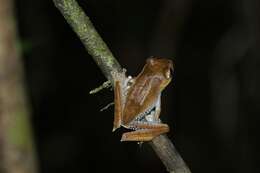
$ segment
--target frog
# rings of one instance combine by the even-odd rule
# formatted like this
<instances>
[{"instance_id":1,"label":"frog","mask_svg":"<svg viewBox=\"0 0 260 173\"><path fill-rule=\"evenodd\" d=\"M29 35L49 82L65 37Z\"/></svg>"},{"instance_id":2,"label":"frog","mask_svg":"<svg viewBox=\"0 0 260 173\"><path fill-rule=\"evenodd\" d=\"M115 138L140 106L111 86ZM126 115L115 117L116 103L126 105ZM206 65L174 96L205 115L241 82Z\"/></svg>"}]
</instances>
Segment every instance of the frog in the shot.
<instances>
[{"instance_id":1,"label":"frog","mask_svg":"<svg viewBox=\"0 0 260 173\"><path fill-rule=\"evenodd\" d=\"M144 142L153 140L156 137L162 134L169 132L169 126L166 124L161 122L160 118L161 106L161 93L172 80L172 74L174 69L172 60L164 58L158 57L151 57L147 59L145 64L142 70L136 77L132 78L131 76L127 77L125 76L126 69L121 73L113 73L114 83L114 113L113 132L121 126L132 131L128 132L122 134L121 141L131 141Z\"/></svg>"}]
</instances>

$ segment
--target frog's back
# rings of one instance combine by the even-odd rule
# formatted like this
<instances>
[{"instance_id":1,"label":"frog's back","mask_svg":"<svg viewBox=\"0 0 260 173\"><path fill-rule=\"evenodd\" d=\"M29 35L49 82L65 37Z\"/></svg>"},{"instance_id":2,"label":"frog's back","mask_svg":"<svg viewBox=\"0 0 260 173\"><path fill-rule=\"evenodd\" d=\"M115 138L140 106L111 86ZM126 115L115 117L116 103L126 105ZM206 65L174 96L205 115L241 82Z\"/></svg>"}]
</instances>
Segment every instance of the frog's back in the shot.
<instances>
[{"instance_id":1,"label":"frog's back","mask_svg":"<svg viewBox=\"0 0 260 173\"><path fill-rule=\"evenodd\" d=\"M159 85L160 81L159 78L149 77L139 77L130 89L127 96L122 120L124 125L128 124L132 121L139 115L144 112L148 109L154 104L160 93Z\"/></svg>"}]
</instances>

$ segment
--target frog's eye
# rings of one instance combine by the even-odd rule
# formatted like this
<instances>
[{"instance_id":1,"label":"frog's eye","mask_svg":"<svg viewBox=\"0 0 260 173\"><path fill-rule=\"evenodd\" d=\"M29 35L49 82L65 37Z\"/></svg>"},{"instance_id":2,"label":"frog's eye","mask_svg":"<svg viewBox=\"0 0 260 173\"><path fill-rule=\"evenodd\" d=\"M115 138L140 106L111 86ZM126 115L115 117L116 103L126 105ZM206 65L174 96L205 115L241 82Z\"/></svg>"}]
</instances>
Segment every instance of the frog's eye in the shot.
<instances>
[{"instance_id":1,"label":"frog's eye","mask_svg":"<svg viewBox=\"0 0 260 173\"><path fill-rule=\"evenodd\" d=\"M146 61L147 64L154 65L155 61L155 58L153 57L149 57Z\"/></svg>"}]
</instances>

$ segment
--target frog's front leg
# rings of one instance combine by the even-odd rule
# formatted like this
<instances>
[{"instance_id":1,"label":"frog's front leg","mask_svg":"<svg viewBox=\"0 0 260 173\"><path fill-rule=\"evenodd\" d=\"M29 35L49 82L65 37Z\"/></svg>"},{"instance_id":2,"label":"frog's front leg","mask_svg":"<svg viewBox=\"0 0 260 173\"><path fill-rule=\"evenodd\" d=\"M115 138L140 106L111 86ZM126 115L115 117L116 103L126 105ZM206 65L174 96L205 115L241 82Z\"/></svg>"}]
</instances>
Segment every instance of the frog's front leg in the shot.
<instances>
[{"instance_id":1,"label":"frog's front leg","mask_svg":"<svg viewBox=\"0 0 260 173\"><path fill-rule=\"evenodd\" d=\"M114 71L111 73L114 79L114 115L113 130L111 131L114 131L121 126L121 123L123 111L123 105L125 101L124 95L123 94L125 93L124 90L125 83L128 81L125 75L126 71L124 68L122 72L118 72Z\"/></svg>"},{"instance_id":2,"label":"frog's front leg","mask_svg":"<svg viewBox=\"0 0 260 173\"><path fill-rule=\"evenodd\" d=\"M138 130L130 132L124 133L122 136L121 141L137 141L141 142L148 141L152 140L153 138L164 133L170 132L169 131L169 126L166 124L156 123L150 123L139 122L135 123L135 126Z\"/></svg>"},{"instance_id":3,"label":"frog's front leg","mask_svg":"<svg viewBox=\"0 0 260 173\"><path fill-rule=\"evenodd\" d=\"M120 82L118 81L115 82L114 95L114 101L115 105L114 112L114 117L113 130L111 131L114 131L121 126L122 114L122 96Z\"/></svg>"}]
</instances>

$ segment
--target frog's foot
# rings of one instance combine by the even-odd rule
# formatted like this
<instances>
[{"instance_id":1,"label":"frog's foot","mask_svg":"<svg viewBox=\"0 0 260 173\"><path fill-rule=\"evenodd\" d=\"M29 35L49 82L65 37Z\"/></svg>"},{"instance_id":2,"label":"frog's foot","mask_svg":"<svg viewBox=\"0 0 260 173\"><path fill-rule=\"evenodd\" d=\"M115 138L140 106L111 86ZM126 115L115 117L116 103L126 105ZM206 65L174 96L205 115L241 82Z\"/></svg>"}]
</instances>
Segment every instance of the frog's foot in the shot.
<instances>
[{"instance_id":1,"label":"frog's foot","mask_svg":"<svg viewBox=\"0 0 260 173\"><path fill-rule=\"evenodd\" d=\"M151 123L145 123L141 122L137 124L136 123L135 128L139 130L125 133L122 136L121 141L136 141L140 142L149 141L153 139L153 138L162 134L165 133L169 132L169 127L167 124L155 123L157 124Z\"/></svg>"}]
</instances>

